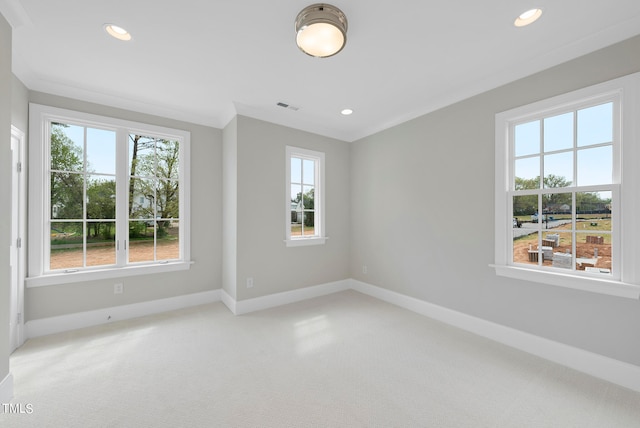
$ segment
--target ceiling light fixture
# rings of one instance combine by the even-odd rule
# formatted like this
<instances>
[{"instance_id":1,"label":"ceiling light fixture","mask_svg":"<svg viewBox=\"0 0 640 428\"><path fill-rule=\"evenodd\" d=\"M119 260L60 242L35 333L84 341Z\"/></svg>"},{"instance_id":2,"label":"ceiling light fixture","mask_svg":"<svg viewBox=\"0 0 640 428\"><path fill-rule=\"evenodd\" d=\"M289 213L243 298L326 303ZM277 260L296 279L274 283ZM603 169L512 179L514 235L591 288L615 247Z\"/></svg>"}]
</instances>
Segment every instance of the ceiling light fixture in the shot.
<instances>
[{"instance_id":1,"label":"ceiling light fixture","mask_svg":"<svg viewBox=\"0 0 640 428\"><path fill-rule=\"evenodd\" d=\"M110 35L115 38L124 41L129 41L132 37L130 33L126 30L116 25L112 24L105 24L104 27L105 31Z\"/></svg>"},{"instance_id":2,"label":"ceiling light fixture","mask_svg":"<svg viewBox=\"0 0 640 428\"><path fill-rule=\"evenodd\" d=\"M311 5L303 9L298 15L295 21L296 42L299 48L305 53L311 56L322 58L333 56L342 50L346 43L347 23L346 17L342 11L333 5L319 3Z\"/></svg>"},{"instance_id":3,"label":"ceiling light fixture","mask_svg":"<svg viewBox=\"0 0 640 428\"><path fill-rule=\"evenodd\" d=\"M538 8L534 8L527 11L518 16L514 22L515 27L523 27L528 25L536 21L542 14L542 10Z\"/></svg>"},{"instance_id":4,"label":"ceiling light fixture","mask_svg":"<svg viewBox=\"0 0 640 428\"><path fill-rule=\"evenodd\" d=\"M352 114L353 112L353 110L348 108L341 110L341 114L347 116Z\"/></svg>"}]
</instances>

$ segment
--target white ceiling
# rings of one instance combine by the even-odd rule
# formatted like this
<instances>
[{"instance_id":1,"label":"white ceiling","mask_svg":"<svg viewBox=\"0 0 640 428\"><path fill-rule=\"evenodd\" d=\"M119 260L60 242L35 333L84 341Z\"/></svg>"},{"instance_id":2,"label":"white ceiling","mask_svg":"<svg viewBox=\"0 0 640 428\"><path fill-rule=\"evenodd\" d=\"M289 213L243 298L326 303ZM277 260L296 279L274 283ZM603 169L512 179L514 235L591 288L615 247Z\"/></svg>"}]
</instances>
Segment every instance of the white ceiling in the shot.
<instances>
[{"instance_id":1,"label":"white ceiling","mask_svg":"<svg viewBox=\"0 0 640 428\"><path fill-rule=\"evenodd\" d=\"M294 21L299 11L314 1L290 0L108 0L0 0L0 11L13 27L13 72L29 89L221 128L237 113L348 141L352 141L468 97L614 43L640 33L640 0L476 0L440 1L396 0L388 3L368 0L331 0L346 14L349 24L346 49L334 57L319 59L302 54L295 45ZM529 27L517 28L512 25L516 16L533 6L544 9L543 17ZM131 31L134 40L124 43L108 36L103 30L104 23L113 23ZM297 111L276 106L279 101L299 107ZM347 106L356 112L347 118L339 113Z\"/></svg>"}]
</instances>

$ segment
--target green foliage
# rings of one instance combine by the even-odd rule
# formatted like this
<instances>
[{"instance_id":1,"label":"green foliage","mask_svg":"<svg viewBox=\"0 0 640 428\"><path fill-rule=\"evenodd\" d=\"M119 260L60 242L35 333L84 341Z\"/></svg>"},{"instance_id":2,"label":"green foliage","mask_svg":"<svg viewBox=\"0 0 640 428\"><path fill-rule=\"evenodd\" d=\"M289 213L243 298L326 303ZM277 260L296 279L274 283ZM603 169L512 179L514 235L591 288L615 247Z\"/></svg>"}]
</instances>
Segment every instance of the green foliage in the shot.
<instances>
[{"instance_id":1,"label":"green foliage","mask_svg":"<svg viewBox=\"0 0 640 428\"><path fill-rule=\"evenodd\" d=\"M534 189L538 189L540 180L539 181L539 176L533 179L524 179L519 177L515 177L515 187L514 187L516 191L523 190Z\"/></svg>"},{"instance_id":2,"label":"green foliage","mask_svg":"<svg viewBox=\"0 0 640 428\"><path fill-rule=\"evenodd\" d=\"M312 211L310 212L305 212L304 221L304 225L308 227L313 227L314 225L314 212Z\"/></svg>"},{"instance_id":3,"label":"green foliage","mask_svg":"<svg viewBox=\"0 0 640 428\"><path fill-rule=\"evenodd\" d=\"M572 192L562 191L561 189L572 186L572 182L563 177L550 174L543 179L544 187L548 189L560 189L555 193L542 194L542 207L544 211L551 212L560 212L571 211L572 199ZM576 210L578 213L599 212L606 212L611 203L611 198L602 199L597 192L586 192L584 193L576 193ZM513 206L513 215L531 215L539 211L537 195L521 195L514 197ZM540 185L540 176L532 179L525 179L515 176L514 185L516 191L534 189L538 189Z\"/></svg>"},{"instance_id":4,"label":"green foliage","mask_svg":"<svg viewBox=\"0 0 640 428\"><path fill-rule=\"evenodd\" d=\"M545 176L543 181L545 188L562 188L571 186L572 182L563 177L558 176L551 174ZM514 187L516 191L520 190L537 189L540 187L540 175L532 179L526 179L518 177L515 177L514 183Z\"/></svg>"},{"instance_id":5,"label":"green foliage","mask_svg":"<svg viewBox=\"0 0 640 428\"><path fill-rule=\"evenodd\" d=\"M295 199L291 199L293 203L298 203L302 200L302 208L306 210L307 209L314 209L315 189L313 188L304 194L302 192L298 192Z\"/></svg>"},{"instance_id":6,"label":"green foliage","mask_svg":"<svg viewBox=\"0 0 640 428\"><path fill-rule=\"evenodd\" d=\"M562 188L571 186L572 182L563 177L558 176L551 174L544 177L544 184L545 188Z\"/></svg>"},{"instance_id":7,"label":"green foliage","mask_svg":"<svg viewBox=\"0 0 640 428\"><path fill-rule=\"evenodd\" d=\"M82 148L77 146L66 134L64 130L68 125L57 123L51 123L51 145L50 149L51 163L52 170L64 171L83 172L83 157Z\"/></svg>"},{"instance_id":8,"label":"green foliage","mask_svg":"<svg viewBox=\"0 0 640 428\"><path fill-rule=\"evenodd\" d=\"M87 218L92 219L115 219L116 211L115 203L116 187L115 180L95 179L88 183L87 192Z\"/></svg>"},{"instance_id":9,"label":"green foliage","mask_svg":"<svg viewBox=\"0 0 640 428\"><path fill-rule=\"evenodd\" d=\"M147 225L143 222L136 221L134 222L129 222L129 237L133 239L138 238L142 238L146 237Z\"/></svg>"},{"instance_id":10,"label":"green foliage","mask_svg":"<svg viewBox=\"0 0 640 428\"><path fill-rule=\"evenodd\" d=\"M302 192L298 192L295 199L292 199L292 202L297 204L302 202L300 208L304 213L304 225L308 227L314 227L314 215L315 193L315 189L313 188L303 194Z\"/></svg>"},{"instance_id":11,"label":"green foliage","mask_svg":"<svg viewBox=\"0 0 640 428\"><path fill-rule=\"evenodd\" d=\"M137 135L130 135L131 153L131 159L130 172L131 176L144 177L149 178L131 178L129 186L129 210L131 218L179 218L179 142ZM136 203L135 198L144 196L146 203L143 205Z\"/></svg>"},{"instance_id":12,"label":"green foliage","mask_svg":"<svg viewBox=\"0 0 640 428\"><path fill-rule=\"evenodd\" d=\"M156 234L158 239L165 238L168 234L166 225L164 221L159 221L161 222L157 222L157 227Z\"/></svg>"},{"instance_id":13,"label":"green foliage","mask_svg":"<svg viewBox=\"0 0 640 428\"><path fill-rule=\"evenodd\" d=\"M84 168L82 150L65 134L64 129L67 125L52 123L50 145L51 167L52 171L50 177L51 213L57 218L72 219L82 219L83 211L83 177L80 173Z\"/></svg>"},{"instance_id":14,"label":"green foliage","mask_svg":"<svg viewBox=\"0 0 640 428\"><path fill-rule=\"evenodd\" d=\"M310 209L310 210L314 209L315 192L315 188L313 188L303 195L303 206L305 210Z\"/></svg>"}]
</instances>

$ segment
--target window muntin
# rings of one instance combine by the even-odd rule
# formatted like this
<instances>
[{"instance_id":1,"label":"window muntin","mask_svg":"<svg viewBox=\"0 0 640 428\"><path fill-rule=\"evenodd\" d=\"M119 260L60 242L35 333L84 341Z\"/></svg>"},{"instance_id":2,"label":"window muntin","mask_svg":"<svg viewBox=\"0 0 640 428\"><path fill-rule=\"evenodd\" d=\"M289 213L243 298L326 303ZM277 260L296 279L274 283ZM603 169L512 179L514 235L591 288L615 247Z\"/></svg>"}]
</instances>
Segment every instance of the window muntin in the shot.
<instances>
[{"instance_id":1,"label":"window muntin","mask_svg":"<svg viewBox=\"0 0 640 428\"><path fill-rule=\"evenodd\" d=\"M188 217L189 159L189 132L50 107L30 104L31 135L30 156L30 210L29 271L28 286L51 285L59 283L185 269L189 267L189 224L183 220ZM128 140L142 140L149 150L139 152L134 160ZM138 172L131 176L133 162ZM71 280L67 273L74 273Z\"/></svg>"},{"instance_id":2,"label":"window muntin","mask_svg":"<svg viewBox=\"0 0 640 428\"><path fill-rule=\"evenodd\" d=\"M324 208L323 203L324 153L287 146L286 151L286 223L286 245L300 245L324 243Z\"/></svg>"},{"instance_id":3,"label":"window muntin","mask_svg":"<svg viewBox=\"0 0 640 428\"><path fill-rule=\"evenodd\" d=\"M615 186L612 179L615 162L613 146L619 143L613 139L614 109L616 101L606 100L587 107L581 105L552 114L529 118L524 122L510 124L512 160L510 166L513 176L510 192L513 219L511 263L543 268L566 269L578 274L585 272L598 275L619 276L614 267L612 245L616 241L611 237L619 228L612 220L613 194Z\"/></svg>"}]
</instances>

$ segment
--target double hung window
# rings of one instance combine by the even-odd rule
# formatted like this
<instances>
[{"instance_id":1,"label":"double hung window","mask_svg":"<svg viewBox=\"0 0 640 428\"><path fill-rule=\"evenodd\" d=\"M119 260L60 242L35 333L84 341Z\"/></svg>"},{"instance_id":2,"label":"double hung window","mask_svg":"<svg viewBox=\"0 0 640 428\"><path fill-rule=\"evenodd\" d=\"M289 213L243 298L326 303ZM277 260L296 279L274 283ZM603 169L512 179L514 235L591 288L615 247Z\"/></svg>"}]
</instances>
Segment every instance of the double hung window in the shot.
<instances>
[{"instance_id":1,"label":"double hung window","mask_svg":"<svg viewBox=\"0 0 640 428\"><path fill-rule=\"evenodd\" d=\"M631 221L631 209L639 198L632 189L637 186L633 163L637 156L633 111L635 107L633 99L637 98L638 76L627 77L496 115L496 267L499 274L525 279L608 293L637 295L638 288L626 283L636 283L636 274L629 258L638 251L638 241L632 238L637 232Z\"/></svg>"},{"instance_id":2,"label":"double hung window","mask_svg":"<svg viewBox=\"0 0 640 428\"><path fill-rule=\"evenodd\" d=\"M286 150L286 175L285 218L286 242L288 246L320 244L325 242L324 223L324 153L288 146Z\"/></svg>"}]
</instances>

